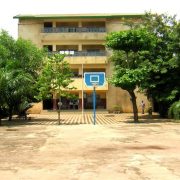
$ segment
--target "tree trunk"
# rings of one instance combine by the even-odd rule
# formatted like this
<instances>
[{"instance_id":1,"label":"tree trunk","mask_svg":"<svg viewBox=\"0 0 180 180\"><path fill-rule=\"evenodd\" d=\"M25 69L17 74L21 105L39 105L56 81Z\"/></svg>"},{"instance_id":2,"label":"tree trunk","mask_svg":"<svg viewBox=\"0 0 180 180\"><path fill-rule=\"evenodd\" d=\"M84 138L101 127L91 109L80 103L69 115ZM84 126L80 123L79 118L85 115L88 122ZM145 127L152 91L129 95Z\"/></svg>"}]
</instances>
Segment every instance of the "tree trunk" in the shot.
<instances>
[{"instance_id":1,"label":"tree trunk","mask_svg":"<svg viewBox=\"0 0 180 180\"><path fill-rule=\"evenodd\" d=\"M61 97L59 98L58 107L58 123L60 126L60 117L61 105Z\"/></svg>"},{"instance_id":2,"label":"tree trunk","mask_svg":"<svg viewBox=\"0 0 180 180\"><path fill-rule=\"evenodd\" d=\"M58 123L60 126L60 110L58 108Z\"/></svg>"},{"instance_id":3,"label":"tree trunk","mask_svg":"<svg viewBox=\"0 0 180 180\"><path fill-rule=\"evenodd\" d=\"M138 111L136 101L136 97L134 91L128 91L131 97L131 100L133 108L134 120L135 123L138 123L139 122L138 117Z\"/></svg>"},{"instance_id":4,"label":"tree trunk","mask_svg":"<svg viewBox=\"0 0 180 180\"><path fill-rule=\"evenodd\" d=\"M9 117L8 121L12 121L12 114L9 114Z\"/></svg>"}]
</instances>

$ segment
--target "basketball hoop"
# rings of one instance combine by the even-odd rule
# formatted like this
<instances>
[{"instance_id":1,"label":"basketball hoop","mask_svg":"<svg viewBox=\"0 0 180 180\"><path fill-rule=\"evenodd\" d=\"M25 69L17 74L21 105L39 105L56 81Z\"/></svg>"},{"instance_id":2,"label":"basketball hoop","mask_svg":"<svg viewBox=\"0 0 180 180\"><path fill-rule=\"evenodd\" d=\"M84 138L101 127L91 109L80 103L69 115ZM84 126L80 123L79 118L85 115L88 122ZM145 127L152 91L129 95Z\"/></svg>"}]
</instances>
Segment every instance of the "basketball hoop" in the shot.
<instances>
[{"instance_id":1,"label":"basketball hoop","mask_svg":"<svg viewBox=\"0 0 180 180\"><path fill-rule=\"evenodd\" d=\"M95 87L104 86L105 82L105 73L103 72L85 72L84 75L84 82L87 87Z\"/></svg>"},{"instance_id":2,"label":"basketball hoop","mask_svg":"<svg viewBox=\"0 0 180 180\"><path fill-rule=\"evenodd\" d=\"M101 87L104 86L105 80L105 72L85 72L84 75L84 82L87 87L91 87L92 88L93 86L93 97L92 95L93 103L93 112L94 126L96 123L96 89L97 87Z\"/></svg>"}]
</instances>

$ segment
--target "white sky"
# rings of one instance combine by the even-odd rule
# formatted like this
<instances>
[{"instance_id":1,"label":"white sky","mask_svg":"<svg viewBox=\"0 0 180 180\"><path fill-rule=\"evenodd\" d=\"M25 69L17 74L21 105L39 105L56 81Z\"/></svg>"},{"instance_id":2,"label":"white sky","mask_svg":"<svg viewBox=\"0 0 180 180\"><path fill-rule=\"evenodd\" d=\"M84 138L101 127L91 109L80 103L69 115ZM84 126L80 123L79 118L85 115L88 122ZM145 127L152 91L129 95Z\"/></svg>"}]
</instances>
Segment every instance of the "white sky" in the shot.
<instances>
[{"instance_id":1,"label":"white sky","mask_svg":"<svg viewBox=\"0 0 180 180\"><path fill-rule=\"evenodd\" d=\"M121 13L119 14L126 13L143 13L146 11L161 13L167 13L171 15L178 15L178 19L180 19L180 0L5 0L0 3L0 29L4 29L8 31L14 38L17 38L18 23L18 19L13 19L13 16L20 14L55 14L53 13L59 14L94 13Z\"/></svg>"}]
</instances>

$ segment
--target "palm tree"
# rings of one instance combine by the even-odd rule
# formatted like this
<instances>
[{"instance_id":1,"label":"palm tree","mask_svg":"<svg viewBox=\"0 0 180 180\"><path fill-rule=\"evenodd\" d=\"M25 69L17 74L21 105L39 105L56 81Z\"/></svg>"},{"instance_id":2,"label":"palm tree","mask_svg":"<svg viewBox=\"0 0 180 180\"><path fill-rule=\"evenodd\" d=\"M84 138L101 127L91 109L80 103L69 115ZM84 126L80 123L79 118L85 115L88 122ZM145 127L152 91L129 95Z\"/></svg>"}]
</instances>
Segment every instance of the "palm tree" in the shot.
<instances>
[{"instance_id":1,"label":"palm tree","mask_svg":"<svg viewBox=\"0 0 180 180\"><path fill-rule=\"evenodd\" d=\"M2 71L0 75L0 87L1 85L0 91L2 92L1 95L1 99L3 99L4 105L7 109L9 118L10 121L12 118L13 113L18 113L19 109L19 106L26 101L28 102L32 97L34 92L34 80L31 75L21 70L13 70L9 71L5 70L7 71Z\"/></svg>"}]
</instances>

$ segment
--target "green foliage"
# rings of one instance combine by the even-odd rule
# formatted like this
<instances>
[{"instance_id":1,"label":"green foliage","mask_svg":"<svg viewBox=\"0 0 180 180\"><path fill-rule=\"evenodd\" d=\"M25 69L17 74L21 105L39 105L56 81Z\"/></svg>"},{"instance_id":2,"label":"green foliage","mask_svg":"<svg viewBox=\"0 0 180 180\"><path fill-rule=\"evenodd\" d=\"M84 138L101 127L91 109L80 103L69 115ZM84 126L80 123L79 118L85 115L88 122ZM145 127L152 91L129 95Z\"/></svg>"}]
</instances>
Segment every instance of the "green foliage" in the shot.
<instances>
[{"instance_id":1,"label":"green foliage","mask_svg":"<svg viewBox=\"0 0 180 180\"><path fill-rule=\"evenodd\" d=\"M19 38L16 42L15 46L16 48L14 53L15 57L15 59L18 59L18 64L17 62L12 66L16 66L18 68L22 69L26 72L30 74L35 78L37 78L38 74L38 73L41 69L43 60L43 58L45 55L44 51L40 49L39 49L29 41Z\"/></svg>"},{"instance_id":2,"label":"green foliage","mask_svg":"<svg viewBox=\"0 0 180 180\"><path fill-rule=\"evenodd\" d=\"M36 93L36 86L35 86L39 71L42 66L42 62L45 55L43 51L39 49L29 41L21 39L15 40L4 31L1 31L0 34L0 109L6 110L8 113L11 120L12 113L18 113L20 105L25 102L32 102Z\"/></svg>"},{"instance_id":3,"label":"green foliage","mask_svg":"<svg viewBox=\"0 0 180 180\"><path fill-rule=\"evenodd\" d=\"M144 77L147 72L148 71L143 71L145 70L141 68L137 69L127 69L119 67L116 66L115 71L112 77L111 79L110 77L110 82L114 85L118 87L121 87L122 89L129 90L134 90L144 79Z\"/></svg>"},{"instance_id":4,"label":"green foliage","mask_svg":"<svg viewBox=\"0 0 180 180\"><path fill-rule=\"evenodd\" d=\"M144 56L148 54L146 51L154 48L156 38L144 28L140 28L132 30L132 29L124 31L110 33L107 37L106 40L106 46L111 49L113 50L113 54L110 59L114 62L114 72L111 78L109 78L110 83L125 90L127 90L131 97L133 107L134 117L134 121L138 123L138 113L135 94L134 91L138 85L139 87L142 82L143 82L145 77L147 77L148 72L148 68L141 65L144 60Z\"/></svg>"},{"instance_id":5,"label":"green foliage","mask_svg":"<svg viewBox=\"0 0 180 180\"><path fill-rule=\"evenodd\" d=\"M180 25L175 18L164 14L160 15L147 13L141 26L139 26L143 28L132 29L127 31L123 31L109 34L107 37L107 47L113 49L113 54L111 59L114 63L115 67L115 72L110 80L115 86L119 86L127 90L134 89L137 85L139 89L145 91L149 97L153 98L159 107L159 111L161 116L166 116L168 108L172 103L180 98L180 83L179 79L180 71Z\"/></svg>"},{"instance_id":6,"label":"green foliage","mask_svg":"<svg viewBox=\"0 0 180 180\"><path fill-rule=\"evenodd\" d=\"M71 94L69 92L70 89L73 89L73 87L70 87L70 83L73 82L72 78L71 78L73 74L72 73L69 64L65 61L64 60L64 55L58 54L54 54L53 56L49 56L49 58L47 58L43 65L43 68L39 76L38 80L37 87L39 91L38 95L35 97L39 100L42 100L48 98L49 98L53 95L56 94L59 96L59 100L58 105L59 103L58 118L58 123L60 126L60 109L61 99L60 101L61 96L70 97L71 97Z\"/></svg>"},{"instance_id":7,"label":"green foliage","mask_svg":"<svg viewBox=\"0 0 180 180\"><path fill-rule=\"evenodd\" d=\"M145 57L147 61L144 61L143 66L149 68L149 72L147 78L146 76L144 83L140 85L142 89L146 89L148 94L158 103L160 113L163 117L167 112L169 105L180 98L180 83L179 79L180 71L180 60L179 56L180 50L180 24L176 21L175 17L172 17L164 14L160 15L154 14L146 14L144 21L144 25L148 30L152 34L155 36L156 40L155 48L151 49L148 55Z\"/></svg>"},{"instance_id":8,"label":"green foliage","mask_svg":"<svg viewBox=\"0 0 180 180\"><path fill-rule=\"evenodd\" d=\"M39 91L38 97L37 95L36 98L39 99L44 99L49 98L55 93L59 94L59 96L70 96L70 93L69 95L68 90L72 89L74 87L69 87L69 84L74 81L71 79L72 75L72 73L68 63L67 62L63 60L65 55L55 54L54 55L47 58L43 65L43 68L41 73L38 79L38 83L37 83Z\"/></svg>"},{"instance_id":9,"label":"green foliage","mask_svg":"<svg viewBox=\"0 0 180 180\"><path fill-rule=\"evenodd\" d=\"M180 101L177 101L173 103L170 107L168 113L169 118L171 118L175 119L180 120Z\"/></svg>"},{"instance_id":10,"label":"green foliage","mask_svg":"<svg viewBox=\"0 0 180 180\"><path fill-rule=\"evenodd\" d=\"M106 39L107 43L106 42L107 47L108 47L114 50L121 50L127 52L131 51L136 52L144 50L148 50L153 47L154 47L155 41L155 37L144 28L140 28L138 29L130 30L126 31L114 32L109 34Z\"/></svg>"},{"instance_id":11,"label":"green foliage","mask_svg":"<svg viewBox=\"0 0 180 180\"><path fill-rule=\"evenodd\" d=\"M18 112L23 113L28 110L28 109L32 107L31 103L26 102L28 101L24 101L19 105L18 110Z\"/></svg>"},{"instance_id":12,"label":"green foliage","mask_svg":"<svg viewBox=\"0 0 180 180\"><path fill-rule=\"evenodd\" d=\"M114 50L111 59L114 62L115 66L115 72L110 80L111 83L126 90L134 90L140 83L144 78L148 72L148 68L144 67L141 66L142 58L146 51L144 51L154 47L155 38L145 29L137 29L135 30L130 30L111 33L107 36L107 41L106 46Z\"/></svg>"},{"instance_id":13,"label":"green foliage","mask_svg":"<svg viewBox=\"0 0 180 180\"><path fill-rule=\"evenodd\" d=\"M117 105L113 107L113 109L114 111L118 111L122 112L122 106L121 105Z\"/></svg>"},{"instance_id":14,"label":"green foliage","mask_svg":"<svg viewBox=\"0 0 180 180\"><path fill-rule=\"evenodd\" d=\"M134 90L137 86L141 84L141 83L147 75L148 73L148 67L143 66L141 65L144 60L144 56L147 54L147 50L153 49L154 47L155 41L155 37L148 32L145 28L137 29L110 33L107 37L107 44L106 42L107 47L113 49L113 54L110 59L114 62L115 66L114 71L115 69L115 71L113 75L111 79L110 77L110 82L116 86L120 87L126 90Z\"/></svg>"}]
</instances>

